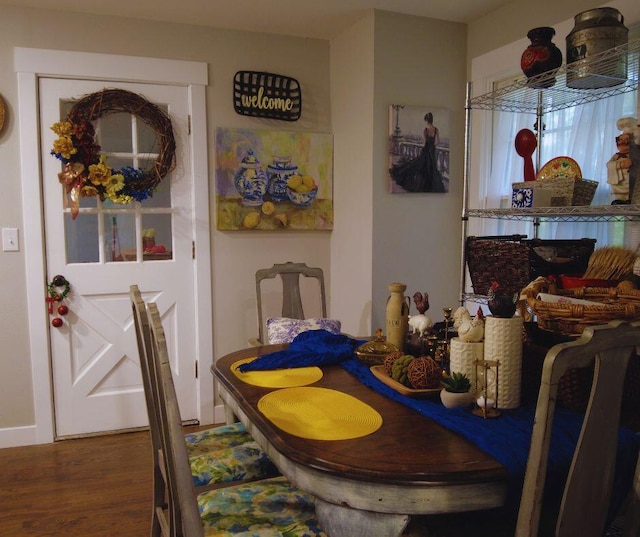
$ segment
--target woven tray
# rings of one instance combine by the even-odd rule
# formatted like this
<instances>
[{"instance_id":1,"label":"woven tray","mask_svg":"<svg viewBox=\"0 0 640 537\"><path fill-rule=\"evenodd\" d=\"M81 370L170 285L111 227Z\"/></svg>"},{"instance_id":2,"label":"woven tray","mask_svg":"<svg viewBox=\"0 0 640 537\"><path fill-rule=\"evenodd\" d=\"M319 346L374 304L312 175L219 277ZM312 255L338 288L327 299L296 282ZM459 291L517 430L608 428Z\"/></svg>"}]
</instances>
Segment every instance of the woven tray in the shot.
<instances>
[{"instance_id":1,"label":"woven tray","mask_svg":"<svg viewBox=\"0 0 640 537\"><path fill-rule=\"evenodd\" d=\"M539 328L556 332L566 335L573 336L581 334L587 326L605 324L613 320L622 320L631 321L640 320L640 290L634 289L622 289L618 287L606 288L592 288L588 287L560 290L554 291L563 296L591 301L600 303L596 305L589 305L566 303L545 302L537 298L538 292L553 292L553 287L545 280L524 289L523 291L529 309L536 315Z\"/></svg>"}]
</instances>

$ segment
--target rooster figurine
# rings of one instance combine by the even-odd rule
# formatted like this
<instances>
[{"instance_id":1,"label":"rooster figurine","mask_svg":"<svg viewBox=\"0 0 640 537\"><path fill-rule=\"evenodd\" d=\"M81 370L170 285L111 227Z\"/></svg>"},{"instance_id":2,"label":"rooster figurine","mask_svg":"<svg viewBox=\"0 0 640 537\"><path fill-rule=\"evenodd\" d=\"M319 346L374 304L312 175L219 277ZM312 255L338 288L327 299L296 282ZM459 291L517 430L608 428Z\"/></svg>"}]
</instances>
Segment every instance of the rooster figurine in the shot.
<instances>
[{"instance_id":1,"label":"rooster figurine","mask_svg":"<svg viewBox=\"0 0 640 537\"><path fill-rule=\"evenodd\" d=\"M413 299L417 309L420 314L424 314L429 308L429 296L427 292L421 293L417 292L413 294Z\"/></svg>"},{"instance_id":2,"label":"rooster figurine","mask_svg":"<svg viewBox=\"0 0 640 537\"><path fill-rule=\"evenodd\" d=\"M479 342L483 340L484 336L484 329L485 319L481 308L478 309L477 315L473 318L463 318L458 329L458 335L461 340L467 342Z\"/></svg>"},{"instance_id":3,"label":"rooster figurine","mask_svg":"<svg viewBox=\"0 0 640 537\"><path fill-rule=\"evenodd\" d=\"M458 330L461 324L465 320L470 320L471 316L468 310L464 306L460 306L453 314L453 327L455 331L459 331Z\"/></svg>"}]
</instances>

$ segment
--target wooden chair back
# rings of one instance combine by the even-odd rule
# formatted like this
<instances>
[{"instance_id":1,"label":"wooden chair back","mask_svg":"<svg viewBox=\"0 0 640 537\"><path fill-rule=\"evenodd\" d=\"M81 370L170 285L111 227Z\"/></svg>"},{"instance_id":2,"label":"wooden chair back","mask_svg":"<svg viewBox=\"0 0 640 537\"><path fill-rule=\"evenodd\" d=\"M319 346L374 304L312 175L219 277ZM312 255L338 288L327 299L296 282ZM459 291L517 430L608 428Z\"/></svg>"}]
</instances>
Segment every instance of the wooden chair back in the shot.
<instances>
[{"instance_id":1,"label":"wooden chair back","mask_svg":"<svg viewBox=\"0 0 640 537\"><path fill-rule=\"evenodd\" d=\"M267 279L280 278L282 283L282 317L297 319L305 319L300 288L300 276L317 279L320 291L320 303L323 317L327 316L324 276L321 268L308 267L305 263L286 262L281 264L275 264L270 268L260 269L255 274L259 330L258 343L266 344L265 331L265 324L266 320L263 316L262 282Z\"/></svg>"},{"instance_id":2,"label":"wooden chair back","mask_svg":"<svg viewBox=\"0 0 640 537\"><path fill-rule=\"evenodd\" d=\"M158 399L156 375L151 357L151 330L144 301L138 285L130 285L130 297L135 328L146 406L148 415L150 434L152 445L153 487L153 503L151 537L158 537L162 534L161 525L163 521L159 514L166 502L167 488L167 478L165 474L162 450L162 435L157 403Z\"/></svg>"},{"instance_id":3,"label":"wooden chair back","mask_svg":"<svg viewBox=\"0 0 640 537\"><path fill-rule=\"evenodd\" d=\"M628 362L640 344L640 323L629 324L615 321L606 325L587 328L578 340L557 345L550 349L545 357L532 437L516 531L516 537L538 537L546 472L559 380L569 369L595 366L590 396L582 427L566 483L556 526L556 537L600 537L604 534L613 487L616 459L619 423L624 381Z\"/></svg>"},{"instance_id":4,"label":"wooden chair back","mask_svg":"<svg viewBox=\"0 0 640 537\"><path fill-rule=\"evenodd\" d=\"M165 537L204 537L204 532L197 503L196 491L194 486L186 447L177 397L173 381L166 340L159 312L155 303L148 303L147 309L151 331L151 356L158 375L159 415L161 425L162 457L169 488L168 509L160 514L163 518L163 531L170 528Z\"/></svg>"}]
</instances>

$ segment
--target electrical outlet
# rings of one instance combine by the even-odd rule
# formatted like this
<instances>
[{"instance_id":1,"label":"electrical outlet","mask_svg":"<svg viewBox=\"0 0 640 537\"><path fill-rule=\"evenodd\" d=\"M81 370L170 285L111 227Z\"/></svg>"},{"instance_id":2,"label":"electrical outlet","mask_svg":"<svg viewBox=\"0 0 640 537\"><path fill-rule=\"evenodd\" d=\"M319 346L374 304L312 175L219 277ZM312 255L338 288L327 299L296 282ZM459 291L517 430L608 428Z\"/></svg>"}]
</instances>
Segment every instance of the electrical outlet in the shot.
<instances>
[{"instance_id":1,"label":"electrical outlet","mask_svg":"<svg viewBox=\"0 0 640 537\"><path fill-rule=\"evenodd\" d=\"M2 228L2 241L3 251L19 251L20 247L19 248L18 228Z\"/></svg>"}]
</instances>

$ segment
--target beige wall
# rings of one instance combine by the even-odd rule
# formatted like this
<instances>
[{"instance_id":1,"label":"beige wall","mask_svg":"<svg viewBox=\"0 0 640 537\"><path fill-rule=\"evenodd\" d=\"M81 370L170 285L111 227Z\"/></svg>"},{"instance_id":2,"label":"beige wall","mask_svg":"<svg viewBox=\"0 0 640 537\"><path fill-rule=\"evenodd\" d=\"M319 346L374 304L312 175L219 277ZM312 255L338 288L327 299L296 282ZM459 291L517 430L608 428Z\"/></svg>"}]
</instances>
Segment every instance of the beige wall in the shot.
<instances>
[{"instance_id":1,"label":"beige wall","mask_svg":"<svg viewBox=\"0 0 640 537\"><path fill-rule=\"evenodd\" d=\"M529 0L513 0L513 1L469 24L468 29L468 60L524 37L530 29L541 26L552 26L567 19L571 19L578 13L598 6L599 2L591 0L537 0L533 2ZM564 35L554 37L554 42L564 51Z\"/></svg>"},{"instance_id":2,"label":"beige wall","mask_svg":"<svg viewBox=\"0 0 640 537\"><path fill-rule=\"evenodd\" d=\"M376 16L375 33L375 86L373 154L374 169L373 234L373 328L384 327L386 299L389 295L388 284L397 281L407 284L407 293L410 297L417 291L427 291L430 296L429 316L435 321L442 321L442 307L457 307L459 298L459 276L464 132L465 64L459 60L466 55L466 27L461 24L381 12ZM387 193L387 143L389 128L389 108L391 104L428 106L449 109L451 130L450 192L446 194L424 193L391 195ZM418 313L412 304L411 314Z\"/></svg>"}]
</instances>

